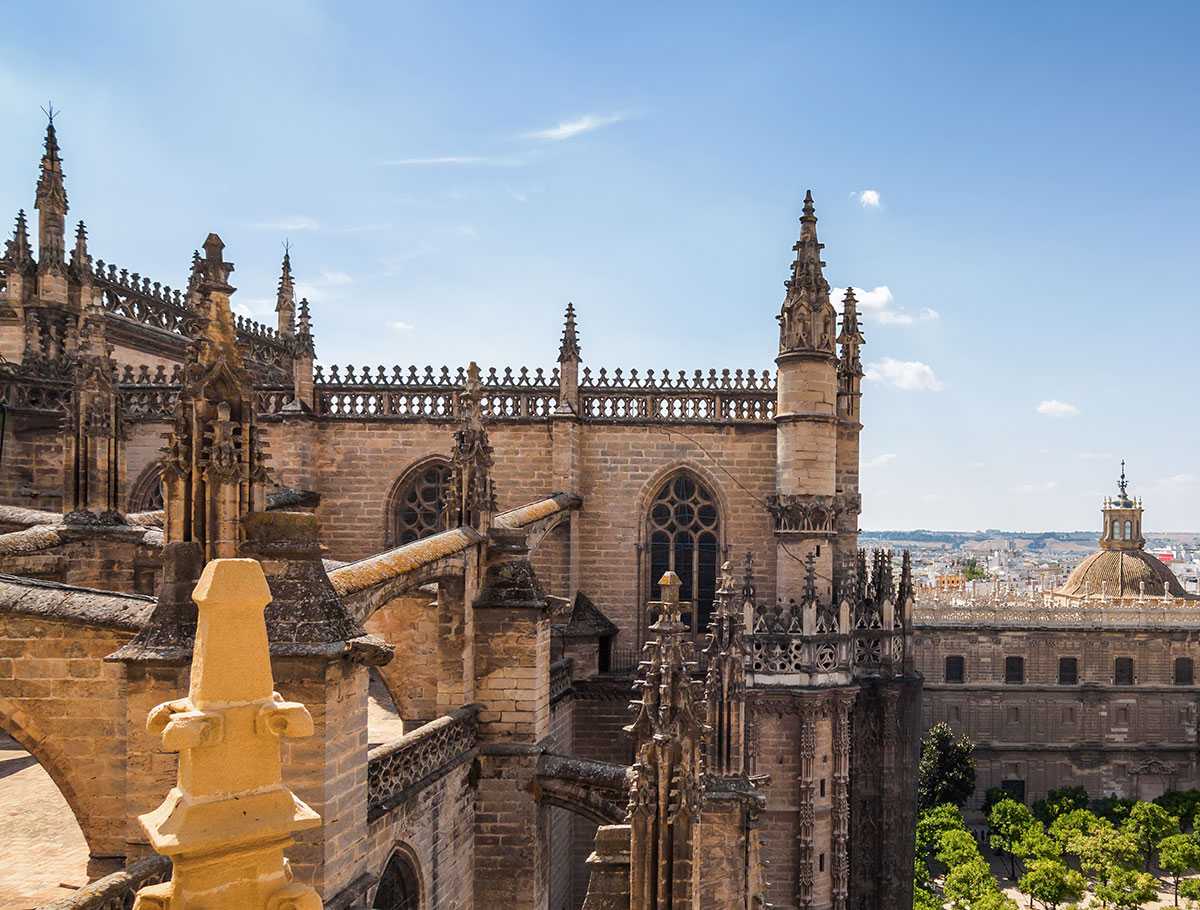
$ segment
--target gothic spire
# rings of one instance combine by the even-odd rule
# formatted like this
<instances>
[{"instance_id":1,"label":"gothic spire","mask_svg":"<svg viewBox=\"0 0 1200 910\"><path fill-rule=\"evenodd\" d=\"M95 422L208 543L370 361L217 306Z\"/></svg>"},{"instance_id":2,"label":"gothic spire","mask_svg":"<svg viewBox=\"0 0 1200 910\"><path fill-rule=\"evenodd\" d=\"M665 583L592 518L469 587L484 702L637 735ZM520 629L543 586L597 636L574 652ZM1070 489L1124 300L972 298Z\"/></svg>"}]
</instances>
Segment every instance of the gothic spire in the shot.
<instances>
[{"instance_id":1,"label":"gothic spire","mask_svg":"<svg viewBox=\"0 0 1200 910\"><path fill-rule=\"evenodd\" d=\"M65 220L68 209L68 203L64 185L61 156L53 120L54 110L51 105L47 110L48 121L45 139L45 149L41 162L39 179L37 184L35 207L39 214L39 266L42 271L59 271L65 264L64 250L65 240Z\"/></svg>"},{"instance_id":2,"label":"gothic spire","mask_svg":"<svg viewBox=\"0 0 1200 910\"><path fill-rule=\"evenodd\" d=\"M824 261L820 258L823 247L817 237L815 207L809 190L804 199L800 236L793 248L796 255L791 268L791 276L785 283L785 299L779 316L781 353L806 350L833 354L836 315L829 298L830 287L823 274Z\"/></svg>"},{"instance_id":3,"label":"gothic spire","mask_svg":"<svg viewBox=\"0 0 1200 910\"><path fill-rule=\"evenodd\" d=\"M459 395L460 426L454 433L454 445L451 455L451 477L447 488L444 515L447 529L468 526L485 533L490 526L491 515L496 509L494 485L490 473L494 460L481 408L482 390L478 365L473 361L468 365L466 386Z\"/></svg>"},{"instance_id":4,"label":"gothic spire","mask_svg":"<svg viewBox=\"0 0 1200 910\"><path fill-rule=\"evenodd\" d=\"M859 350L865 339L861 331L857 308L857 301L852 287L847 287L843 299L842 328L837 340L840 346L843 369L851 371L859 375L863 374L859 357Z\"/></svg>"},{"instance_id":5,"label":"gothic spire","mask_svg":"<svg viewBox=\"0 0 1200 910\"><path fill-rule=\"evenodd\" d=\"M295 321L296 307L294 285L290 259L290 246L285 242L285 249L277 292L277 300L275 310L278 315L277 322L277 330L279 334L289 336L295 334Z\"/></svg>"},{"instance_id":6,"label":"gothic spire","mask_svg":"<svg viewBox=\"0 0 1200 910\"><path fill-rule=\"evenodd\" d=\"M559 363L569 360L579 361L581 357L580 347L577 333L575 317L575 310L572 302L568 302L565 314L564 327L561 340L558 359Z\"/></svg>"},{"instance_id":7,"label":"gothic spire","mask_svg":"<svg viewBox=\"0 0 1200 910\"><path fill-rule=\"evenodd\" d=\"M311 323L310 306L306 297L301 299L298 310L298 335L311 338Z\"/></svg>"},{"instance_id":8,"label":"gothic spire","mask_svg":"<svg viewBox=\"0 0 1200 910\"><path fill-rule=\"evenodd\" d=\"M80 220L77 226L74 249L71 258L71 265L78 274L90 273L92 260L88 252L87 241L87 230L84 222Z\"/></svg>"},{"instance_id":9,"label":"gothic spire","mask_svg":"<svg viewBox=\"0 0 1200 910\"><path fill-rule=\"evenodd\" d=\"M23 209L18 211L12 237L6 244L5 261L14 267L27 266L33 262L28 233L25 211Z\"/></svg>"}]
</instances>

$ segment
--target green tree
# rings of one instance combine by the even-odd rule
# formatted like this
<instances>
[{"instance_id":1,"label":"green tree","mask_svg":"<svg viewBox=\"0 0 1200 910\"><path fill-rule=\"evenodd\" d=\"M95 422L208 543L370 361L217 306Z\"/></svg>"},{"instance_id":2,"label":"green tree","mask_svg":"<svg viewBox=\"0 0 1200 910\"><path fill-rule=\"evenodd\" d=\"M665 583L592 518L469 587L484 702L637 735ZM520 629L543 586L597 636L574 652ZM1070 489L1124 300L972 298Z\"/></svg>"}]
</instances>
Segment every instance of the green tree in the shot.
<instances>
[{"instance_id":1,"label":"green tree","mask_svg":"<svg viewBox=\"0 0 1200 910\"><path fill-rule=\"evenodd\" d=\"M1121 798L1111 794L1099 800L1094 805L1094 810L1099 817L1107 819L1117 826L1121 825L1128 816L1136 801L1131 799Z\"/></svg>"},{"instance_id":2,"label":"green tree","mask_svg":"<svg viewBox=\"0 0 1200 910\"><path fill-rule=\"evenodd\" d=\"M1094 892L1102 907L1111 907L1115 910L1136 910L1157 897L1157 890L1154 877L1148 873L1125 869L1116 869L1105 882L1096 885Z\"/></svg>"},{"instance_id":3,"label":"green tree","mask_svg":"<svg viewBox=\"0 0 1200 910\"><path fill-rule=\"evenodd\" d=\"M1163 839L1180 832L1179 819L1169 814L1162 806L1151 803L1139 801L1134 804L1120 829L1133 840L1143 860L1143 868L1148 870L1160 843Z\"/></svg>"},{"instance_id":4,"label":"green tree","mask_svg":"<svg viewBox=\"0 0 1200 910\"><path fill-rule=\"evenodd\" d=\"M1175 834L1165 837L1160 843L1158 849L1158 865L1162 870L1170 875L1173 883L1174 899L1175 906L1179 905L1180 883L1183 876L1190 872L1200 868L1200 845L1192 835Z\"/></svg>"},{"instance_id":5,"label":"green tree","mask_svg":"<svg viewBox=\"0 0 1200 910\"><path fill-rule=\"evenodd\" d=\"M1200 879L1193 878L1184 880L1180 885L1178 890L1180 895L1184 897L1189 903L1190 908L1200 905Z\"/></svg>"},{"instance_id":6,"label":"green tree","mask_svg":"<svg viewBox=\"0 0 1200 910\"><path fill-rule=\"evenodd\" d=\"M1061 858L1063 851L1062 844L1048 833L1042 825L1035 821L1023 833L1013 848L1013 853L1025 863L1035 860L1057 860Z\"/></svg>"},{"instance_id":7,"label":"green tree","mask_svg":"<svg viewBox=\"0 0 1200 910\"><path fill-rule=\"evenodd\" d=\"M966 581L972 581L986 579L988 575L985 567L981 566L977 558L971 557L964 563L963 570L963 576Z\"/></svg>"},{"instance_id":8,"label":"green tree","mask_svg":"<svg viewBox=\"0 0 1200 910\"><path fill-rule=\"evenodd\" d=\"M1168 813L1177 817L1181 820L1181 824L1186 823L1191 824L1200 806L1200 790L1194 789L1180 791L1168 791L1156 798L1154 802L1166 809Z\"/></svg>"},{"instance_id":9,"label":"green tree","mask_svg":"<svg viewBox=\"0 0 1200 910\"><path fill-rule=\"evenodd\" d=\"M1087 809L1089 798L1086 789L1079 786L1058 788L1050 790L1044 798L1035 802L1032 808L1033 815L1047 827L1061 815L1076 809Z\"/></svg>"},{"instance_id":10,"label":"green tree","mask_svg":"<svg viewBox=\"0 0 1200 910\"><path fill-rule=\"evenodd\" d=\"M1018 883L1019 890L1030 897L1032 901L1038 901L1047 910L1056 910L1062 903L1075 902L1081 900L1086 887L1086 881L1080 872L1070 868L1060 861L1052 859L1038 859L1032 861Z\"/></svg>"},{"instance_id":11,"label":"green tree","mask_svg":"<svg viewBox=\"0 0 1200 910\"><path fill-rule=\"evenodd\" d=\"M1112 827L1111 823L1098 817L1090 811L1085 809L1076 809L1058 817L1050 824L1048 832L1067 852L1071 852L1069 846L1074 836L1082 834L1089 834L1103 826Z\"/></svg>"},{"instance_id":12,"label":"green tree","mask_svg":"<svg viewBox=\"0 0 1200 910\"><path fill-rule=\"evenodd\" d=\"M976 775L973 741L965 734L956 739L952 729L946 723L938 723L931 727L924 739L918 769L918 808L923 810L946 803L961 807L974 792Z\"/></svg>"},{"instance_id":13,"label":"green tree","mask_svg":"<svg viewBox=\"0 0 1200 910\"><path fill-rule=\"evenodd\" d=\"M988 816L989 836L989 846L995 852L1008 858L1011 879L1017 879L1015 847L1032 825L1040 825L1033 817L1029 809L1023 804L1011 799L1007 799L994 804Z\"/></svg>"},{"instance_id":14,"label":"green tree","mask_svg":"<svg viewBox=\"0 0 1200 910\"><path fill-rule=\"evenodd\" d=\"M985 816L989 814L992 807L998 802L1011 798L1010 793L1001 787L991 787L986 789L982 810Z\"/></svg>"},{"instance_id":15,"label":"green tree","mask_svg":"<svg viewBox=\"0 0 1200 910\"><path fill-rule=\"evenodd\" d=\"M932 859L940 848L940 838L943 832L954 830L967 831L960 808L948 803L933 807L920 813L917 820L915 840L915 851L917 859L927 862Z\"/></svg>"},{"instance_id":16,"label":"green tree","mask_svg":"<svg viewBox=\"0 0 1200 910\"><path fill-rule=\"evenodd\" d=\"M1090 833L1076 833L1069 842L1066 850L1078 858L1081 871L1097 886L1107 884L1116 872L1129 871L1138 857L1137 845L1128 835L1119 831L1106 821L1102 820Z\"/></svg>"},{"instance_id":17,"label":"green tree","mask_svg":"<svg viewBox=\"0 0 1200 910\"><path fill-rule=\"evenodd\" d=\"M1003 899L989 867L981 856L956 866L949 871L944 880L943 893L952 910L989 910L993 907L1003 907L1003 903L995 903L997 898Z\"/></svg>"},{"instance_id":18,"label":"green tree","mask_svg":"<svg viewBox=\"0 0 1200 910\"><path fill-rule=\"evenodd\" d=\"M982 857L975 839L967 830L950 830L942 833L937 858L947 869L951 870L963 864Z\"/></svg>"}]
</instances>

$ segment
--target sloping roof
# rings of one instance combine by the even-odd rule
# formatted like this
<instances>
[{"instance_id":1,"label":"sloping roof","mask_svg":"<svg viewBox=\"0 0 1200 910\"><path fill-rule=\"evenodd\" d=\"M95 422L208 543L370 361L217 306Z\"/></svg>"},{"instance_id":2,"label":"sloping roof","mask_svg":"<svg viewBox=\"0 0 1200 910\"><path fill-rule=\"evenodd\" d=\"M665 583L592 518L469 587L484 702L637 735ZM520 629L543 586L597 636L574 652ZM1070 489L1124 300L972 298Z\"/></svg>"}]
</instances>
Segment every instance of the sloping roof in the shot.
<instances>
[{"instance_id":1,"label":"sloping roof","mask_svg":"<svg viewBox=\"0 0 1200 910\"><path fill-rule=\"evenodd\" d=\"M137 632L143 627L153 608L154 598L141 595L116 593L0 574L0 612L20 614L36 618L48 618Z\"/></svg>"},{"instance_id":2,"label":"sloping roof","mask_svg":"<svg viewBox=\"0 0 1200 910\"><path fill-rule=\"evenodd\" d=\"M573 602L569 619L565 625L564 632L569 637L594 637L602 638L615 636L618 631L617 627L591 600L587 595L579 590Z\"/></svg>"}]
</instances>

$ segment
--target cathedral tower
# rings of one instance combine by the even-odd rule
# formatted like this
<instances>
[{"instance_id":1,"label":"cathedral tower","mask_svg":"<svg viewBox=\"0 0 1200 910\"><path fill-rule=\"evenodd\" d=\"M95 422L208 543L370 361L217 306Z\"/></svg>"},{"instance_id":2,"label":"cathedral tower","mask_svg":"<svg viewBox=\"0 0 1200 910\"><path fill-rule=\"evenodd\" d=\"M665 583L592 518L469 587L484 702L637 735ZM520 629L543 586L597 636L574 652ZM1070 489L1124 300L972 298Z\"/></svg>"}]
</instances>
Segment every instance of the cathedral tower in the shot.
<instances>
[{"instance_id":1,"label":"cathedral tower","mask_svg":"<svg viewBox=\"0 0 1200 910\"><path fill-rule=\"evenodd\" d=\"M841 348L838 366L836 475L835 479L837 491L834 550L834 575L840 582L853 570L858 544L858 526L861 509L861 497L859 489L861 417L861 386L863 375L860 351L865 340L860 329L854 288L847 287L843 298L842 325L837 341Z\"/></svg>"},{"instance_id":2,"label":"cathedral tower","mask_svg":"<svg viewBox=\"0 0 1200 910\"><path fill-rule=\"evenodd\" d=\"M808 191L804 202L800 237L793 248L796 254L780 315L776 428L777 443L776 494L771 501L777 544L777 590L782 598L798 597L805 580L805 561L813 555L820 599L827 602L832 596L837 437L838 433L838 365L835 347L836 313L830 299L830 287L825 278L812 195Z\"/></svg>"}]
</instances>

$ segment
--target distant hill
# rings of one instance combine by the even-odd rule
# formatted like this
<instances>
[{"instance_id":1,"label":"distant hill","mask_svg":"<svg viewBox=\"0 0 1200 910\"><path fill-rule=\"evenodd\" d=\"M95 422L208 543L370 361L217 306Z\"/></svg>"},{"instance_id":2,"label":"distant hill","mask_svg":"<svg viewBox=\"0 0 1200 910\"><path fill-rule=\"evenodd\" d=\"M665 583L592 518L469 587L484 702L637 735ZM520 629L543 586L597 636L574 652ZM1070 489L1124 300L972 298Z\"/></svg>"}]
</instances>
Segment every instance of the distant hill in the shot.
<instances>
[{"instance_id":1,"label":"distant hill","mask_svg":"<svg viewBox=\"0 0 1200 910\"><path fill-rule=\"evenodd\" d=\"M988 529L972 532L917 529L913 530L865 530L860 532L860 538L866 540L900 542L983 550L993 549L1007 544L1017 549L1042 550L1049 545L1057 548L1090 550L1096 547L1098 534L1095 530L1079 531L1055 531L1037 532ZM1147 545L1152 547L1172 543L1193 545L1200 541L1200 532L1175 532L1151 533L1147 533Z\"/></svg>"}]
</instances>

